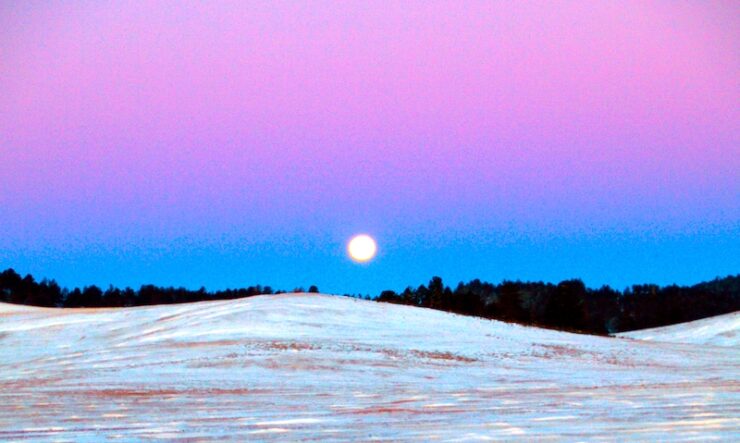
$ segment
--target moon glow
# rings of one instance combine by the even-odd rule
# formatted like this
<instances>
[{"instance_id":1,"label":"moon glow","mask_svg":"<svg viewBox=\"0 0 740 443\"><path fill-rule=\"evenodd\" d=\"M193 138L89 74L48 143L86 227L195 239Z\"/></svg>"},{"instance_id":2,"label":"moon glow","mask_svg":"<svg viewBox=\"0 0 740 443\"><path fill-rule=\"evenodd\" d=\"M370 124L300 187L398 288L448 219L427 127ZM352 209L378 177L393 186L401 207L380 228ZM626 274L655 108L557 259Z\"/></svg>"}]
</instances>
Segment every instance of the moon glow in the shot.
<instances>
[{"instance_id":1,"label":"moon glow","mask_svg":"<svg viewBox=\"0 0 740 443\"><path fill-rule=\"evenodd\" d=\"M374 239L368 235L364 234L360 234L353 237L349 242L347 246L347 250L350 257L355 261L360 263L369 261L376 255L377 249L377 245Z\"/></svg>"}]
</instances>

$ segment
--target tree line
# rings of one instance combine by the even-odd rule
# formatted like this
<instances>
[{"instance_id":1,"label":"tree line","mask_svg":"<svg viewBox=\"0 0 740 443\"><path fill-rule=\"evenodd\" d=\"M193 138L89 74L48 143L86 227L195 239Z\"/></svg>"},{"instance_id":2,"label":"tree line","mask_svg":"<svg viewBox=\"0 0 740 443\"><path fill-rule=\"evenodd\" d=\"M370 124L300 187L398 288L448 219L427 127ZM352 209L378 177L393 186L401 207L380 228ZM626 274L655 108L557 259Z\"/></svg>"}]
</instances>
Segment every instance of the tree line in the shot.
<instances>
[{"instance_id":1,"label":"tree line","mask_svg":"<svg viewBox=\"0 0 740 443\"><path fill-rule=\"evenodd\" d=\"M243 288L214 291L208 291L203 287L197 290L191 290L180 287L160 287L153 285L143 285L138 289L126 288L122 289L111 286L104 290L94 285L72 289L62 288L56 281L44 279L38 282L29 274L23 277L11 268L0 273L0 302L46 307L72 308L89 307L127 307L196 302L202 301L234 299L266 294L276 294L287 293L283 290L274 290L269 286L256 285ZM303 288L295 288L290 292L320 292L316 286L311 286L307 291Z\"/></svg>"},{"instance_id":2,"label":"tree line","mask_svg":"<svg viewBox=\"0 0 740 443\"><path fill-rule=\"evenodd\" d=\"M380 294L378 301L425 307L455 313L591 334L606 334L662 326L690 321L740 310L740 275L717 279L692 286L641 284L631 286L621 291L606 286L596 289L587 288L581 280L575 279L563 281L557 284L537 282L505 281L497 285L476 280L459 284L453 289L445 285L440 277L433 277L430 282L415 289L409 287L400 293L385 291Z\"/></svg>"},{"instance_id":3,"label":"tree line","mask_svg":"<svg viewBox=\"0 0 740 443\"><path fill-rule=\"evenodd\" d=\"M497 285L475 279L467 283L460 282L454 289L445 285L440 277L433 277L428 284L415 288L409 287L399 293L388 289L372 299L379 301L434 309L460 314L593 334L605 334L679 323L740 310L740 274L689 286L660 286L651 284L633 285L621 291L606 286L596 289L587 288L580 279L564 280L557 284L537 282L505 281ZM62 287L53 280L36 281L30 274L23 277L12 269L0 272L0 302L47 307L75 308L84 307L124 307L233 299L265 294L278 294L286 292L259 285L244 288L213 291L143 285L139 289L110 287L104 290L94 285L70 290ZM314 284L307 290L296 288L290 292L320 292Z\"/></svg>"}]
</instances>

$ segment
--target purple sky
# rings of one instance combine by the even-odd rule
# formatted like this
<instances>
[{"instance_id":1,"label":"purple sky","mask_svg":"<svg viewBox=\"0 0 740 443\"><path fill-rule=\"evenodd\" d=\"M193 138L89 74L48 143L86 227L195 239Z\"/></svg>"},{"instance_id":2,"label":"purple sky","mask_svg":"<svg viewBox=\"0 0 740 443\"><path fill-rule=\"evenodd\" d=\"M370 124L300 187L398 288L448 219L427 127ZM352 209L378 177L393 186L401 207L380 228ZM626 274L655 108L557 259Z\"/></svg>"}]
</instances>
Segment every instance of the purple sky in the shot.
<instances>
[{"instance_id":1,"label":"purple sky","mask_svg":"<svg viewBox=\"0 0 740 443\"><path fill-rule=\"evenodd\" d=\"M587 284L689 283L740 271L740 37L739 2L191 2L28 2L0 3L0 267L58 279L63 285L147 283L218 287L261 283L286 288L314 283L327 292L372 292L422 283L437 274L450 283L477 277L486 280L583 278ZM344 242L357 231L375 235L381 248L379 258L365 267L352 264L344 254Z\"/></svg>"}]
</instances>

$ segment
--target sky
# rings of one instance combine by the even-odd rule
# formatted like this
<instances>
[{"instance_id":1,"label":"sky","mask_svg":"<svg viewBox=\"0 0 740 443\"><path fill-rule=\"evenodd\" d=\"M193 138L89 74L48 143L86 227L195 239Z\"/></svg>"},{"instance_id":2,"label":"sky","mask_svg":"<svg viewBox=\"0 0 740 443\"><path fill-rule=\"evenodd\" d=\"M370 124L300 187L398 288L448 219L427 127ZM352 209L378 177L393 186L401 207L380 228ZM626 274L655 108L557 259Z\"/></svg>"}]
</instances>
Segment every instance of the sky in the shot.
<instances>
[{"instance_id":1,"label":"sky","mask_svg":"<svg viewBox=\"0 0 740 443\"><path fill-rule=\"evenodd\" d=\"M579 277L592 288L608 284L620 289L633 283L688 284L740 272L740 3L731 1L543 2L452 1L262 2L97 2L8 1L0 3L0 268L56 279L61 285L138 286L145 283L215 289L261 284L288 290L315 284L324 292L372 294L427 282L435 274L451 285L476 278L497 283L504 279L557 281ZM366 264L356 264L346 256L346 242L356 233L368 233L378 241L378 257Z\"/></svg>"}]
</instances>

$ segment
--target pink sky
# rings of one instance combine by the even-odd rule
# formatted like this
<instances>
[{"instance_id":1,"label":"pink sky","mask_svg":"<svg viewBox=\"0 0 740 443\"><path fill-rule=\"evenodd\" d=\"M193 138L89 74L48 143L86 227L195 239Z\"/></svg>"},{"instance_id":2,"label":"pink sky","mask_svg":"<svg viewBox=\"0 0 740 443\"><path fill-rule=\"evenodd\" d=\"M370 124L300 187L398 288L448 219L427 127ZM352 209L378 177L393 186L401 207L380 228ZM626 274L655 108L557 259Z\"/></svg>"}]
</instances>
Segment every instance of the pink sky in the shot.
<instances>
[{"instance_id":1,"label":"pink sky","mask_svg":"<svg viewBox=\"0 0 740 443\"><path fill-rule=\"evenodd\" d=\"M621 233L662 239L710 233L731 242L740 228L740 112L740 8L736 2L689 2L165 2L20 2L0 5L0 228L7 232L0 241L0 264L39 264L38 272L72 273L56 257L72 245L120 260L123 248L147 249L179 237L217 248L210 253L229 263L243 259L217 252L223 238L243 245L281 241L291 253L300 254L300 247L339 243L355 231L374 231L408 255L417 244L436 244L463 254L467 247L483 248L480 257L496 262L503 238L587 240ZM614 278L574 266L570 275L588 274L597 283ZM418 272L441 272L442 260ZM519 277L491 270L492 278ZM269 261L270 247L254 256ZM82 264L93 259L80 252Z\"/></svg>"}]
</instances>

